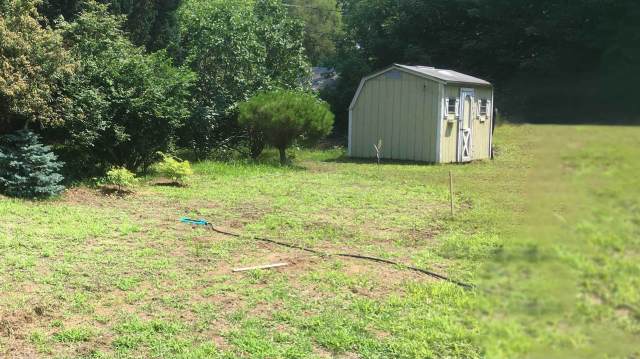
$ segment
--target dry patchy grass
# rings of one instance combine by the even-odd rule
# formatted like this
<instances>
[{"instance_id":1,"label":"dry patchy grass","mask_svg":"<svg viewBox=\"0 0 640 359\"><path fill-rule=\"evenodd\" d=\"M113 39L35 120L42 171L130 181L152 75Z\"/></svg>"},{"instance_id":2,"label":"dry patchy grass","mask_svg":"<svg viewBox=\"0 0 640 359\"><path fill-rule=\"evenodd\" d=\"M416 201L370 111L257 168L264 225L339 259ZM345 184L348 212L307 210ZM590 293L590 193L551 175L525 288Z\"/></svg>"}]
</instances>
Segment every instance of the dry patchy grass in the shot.
<instances>
[{"instance_id":1,"label":"dry patchy grass","mask_svg":"<svg viewBox=\"0 0 640 359\"><path fill-rule=\"evenodd\" d=\"M158 186L156 178L148 178L135 192L124 196L106 195L99 190L81 186L69 190L60 198L40 203L0 198L0 269L0 357L192 358L241 357L284 358L328 357L411 358L438 357L515 357L532 349L526 335L532 316L511 317L509 312L522 307L519 297L505 295L502 289L521 279L519 265L504 264L504 248L516 235L529 214L523 194L529 180L531 138L544 138L546 127L505 127L498 129L499 158L463 166L439 166L397 163L377 164L344 160L342 150L298 152L297 167L282 167L265 162L195 163L195 176L186 187ZM590 318L612 318L630 334L638 327L636 305L626 277L614 279L623 292L613 291L591 276L587 276L588 289L601 303L586 302ZM252 240L253 234L331 252L351 252L381 257L426 268L481 286L472 292L410 271L356 259L317 256L289 248ZM600 162L581 152L559 168L564 175L589 173ZM237 239L178 222L181 216L206 219L220 227L244 235ZM539 330L530 336L548 345L564 344L576 327L566 325L565 333L548 335ZM273 270L232 273L232 268L283 261L291 265ZM448 170L454 171L457 215L452 220L448 212ZM600 231L591 223L582 223L577 230L587 233L596 247ZM592 263L572 254L566 261L578 263L589 274ZM617 234L623 237L639 225L633 222ZM627 256L633 257L633 246L620 242ZM621 200L618 206L634 208L638 203ZM488 275L486 263L495 263L499 269ZM618 164L609 163L597 171L612 171ZM617 188L601 189L609 199ZM618 242L605 240L600 245L609 246Z\"/></svg>"}]
</instances>

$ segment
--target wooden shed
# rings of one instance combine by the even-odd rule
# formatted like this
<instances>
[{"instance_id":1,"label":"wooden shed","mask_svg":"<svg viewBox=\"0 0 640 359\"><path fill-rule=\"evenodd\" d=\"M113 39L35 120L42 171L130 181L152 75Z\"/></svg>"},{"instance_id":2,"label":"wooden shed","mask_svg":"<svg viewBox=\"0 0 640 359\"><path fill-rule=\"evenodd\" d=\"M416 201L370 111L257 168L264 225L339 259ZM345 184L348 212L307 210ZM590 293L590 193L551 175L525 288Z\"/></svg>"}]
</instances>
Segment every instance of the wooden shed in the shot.
<instances>
[{"instance_id":1,"label":"wooden shed","mask_svg":"<svg viewBox=\"0 0 640 359\"><path fill-rule=\"evenodd\" d=\"M492 122L493 86L487 81L454 71L424 66L411 66L396 64L362 79L349 108L348 154L352 157L367 158L376 157L375 145L382 141L381 151L383 158L440 163L463 162L490 158L492 142Z\"/></svg>"}]
</instances>

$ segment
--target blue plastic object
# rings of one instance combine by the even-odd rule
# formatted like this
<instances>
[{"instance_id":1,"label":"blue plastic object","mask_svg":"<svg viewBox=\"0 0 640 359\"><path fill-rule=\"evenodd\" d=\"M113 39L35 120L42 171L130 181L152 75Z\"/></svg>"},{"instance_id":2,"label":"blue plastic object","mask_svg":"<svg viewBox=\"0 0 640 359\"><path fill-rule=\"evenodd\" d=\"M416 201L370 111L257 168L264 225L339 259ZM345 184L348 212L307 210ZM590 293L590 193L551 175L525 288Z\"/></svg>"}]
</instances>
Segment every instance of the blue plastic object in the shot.
<instances>
[{"instance_id":1,"label":"blue plastic object","mask_svg":"<svg viewBox=\"0 0 640 359\"><path fill-rule=\"evenodd\" d=\"M210 223L203 219L193 219L186 217L182 217L180 220L180 222L194 225L199 225L203 226L210 225L208 224Z\"/></svg>"}]
</instances>

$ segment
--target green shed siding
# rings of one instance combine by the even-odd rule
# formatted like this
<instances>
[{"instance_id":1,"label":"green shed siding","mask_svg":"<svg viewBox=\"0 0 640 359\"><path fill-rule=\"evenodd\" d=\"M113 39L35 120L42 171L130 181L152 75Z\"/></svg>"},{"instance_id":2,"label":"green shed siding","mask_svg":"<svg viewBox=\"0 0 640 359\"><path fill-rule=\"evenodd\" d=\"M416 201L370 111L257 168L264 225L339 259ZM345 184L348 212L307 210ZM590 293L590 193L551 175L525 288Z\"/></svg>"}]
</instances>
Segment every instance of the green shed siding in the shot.
<instances>
[{"instance_id":1,"label":"green shed siding","mask_svg":"<svg viewBox=\"0 0 640 359\"><path fill-rule=\"evenodd\" d=\"M492 109L488 108L487 116L479 116L479 108L478 108L474 119L472 131L472 151L474 160L486 159L490 158L491 123L492 119ZM491 88L481 87L479 88L475 88L476 99L476 103L481 99L486 99L491 101L493 93ZM490 107L494 106L491 102Z\"/></svg>"},{"instance_id":2,"label":"green shed siding","mask_svg":"<svg viewBox=\"0 0 640 359\"><path fill-rule=\"evenodd\" d=\"M442 101L443 111L443 115L440 121L441 130L440 153L440 163L449 163L457 161L458 122L455 115L446 114L444 98L458 98L460 95L460 87L454 86L450 86L444 85L444 97Z\"/></svg>"},{"instance_id":3,"label":"green shed siding","mask_svg":"<svg viewBox=\"0 0 640 359\"><path fill-rule=\"evenodd\" d=\"M375 150L373 146L381 139L383 157L388 158L433 162L437 162L437 131L436 127L439 109L439 83L434 81L407 73L399 71L390 76L384 73L365 81L351 111L351 157L375 157Z\"/></svg>"}]
</instances>

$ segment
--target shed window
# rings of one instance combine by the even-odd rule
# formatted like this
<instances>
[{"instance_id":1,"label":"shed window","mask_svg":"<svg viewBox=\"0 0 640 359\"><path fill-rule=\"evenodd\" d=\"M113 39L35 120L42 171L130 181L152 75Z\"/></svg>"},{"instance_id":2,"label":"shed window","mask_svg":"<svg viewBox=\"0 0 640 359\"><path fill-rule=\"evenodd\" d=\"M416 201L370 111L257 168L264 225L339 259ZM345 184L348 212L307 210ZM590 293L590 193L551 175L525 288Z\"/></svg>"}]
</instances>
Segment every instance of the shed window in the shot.
<instances>
[{"instance_id":1,"label":"shed window","mask_svg":"<svg viewBox=\"0 0 640 359\"><path fill-rule=\"evenodd\" d=\"M482 99L480 100L479 109L479 115L482 116L486 116L487 114L488 103L487 99Z\"/></svg>"},{"instance_id":2,"label":"shed window","mask_svg":"<svg viewBox=\"0 0 640 359\"><path fill-rule=\"evenodd\" d=\"M393 79L401 79L401 74L400 72L396 70L393 70L388 72L384 75L388 78Z\"/></svg>"},{"instance_id":3,"label":"shed window","mask_svg":"<svg viewBox=\"0 0 640 359\"><path fill-rule=\"evenodd\" d=\"M454 97L450 97L452 98L448 98L447 105L447 113L455 115L457 106L456 107L457 101L458 100Z\"/></svg>"}]
</instances>

